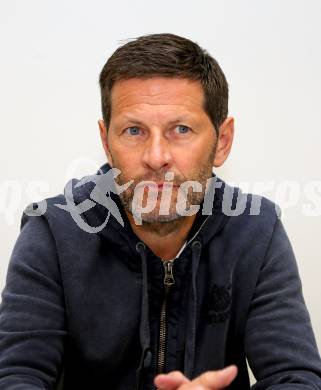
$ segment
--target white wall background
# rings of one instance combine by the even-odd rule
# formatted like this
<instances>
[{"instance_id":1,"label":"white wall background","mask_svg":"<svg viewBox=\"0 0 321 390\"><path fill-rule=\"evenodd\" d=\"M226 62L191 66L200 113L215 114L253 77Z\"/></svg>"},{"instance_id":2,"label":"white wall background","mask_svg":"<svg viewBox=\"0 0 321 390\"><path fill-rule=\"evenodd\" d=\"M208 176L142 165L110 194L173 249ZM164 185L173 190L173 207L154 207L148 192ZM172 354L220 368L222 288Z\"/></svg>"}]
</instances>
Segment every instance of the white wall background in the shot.
<instances>
[{"instance_id":1,"label":"white wall background","mask_svg":"<svg viewBox=\"0 0 321 390\"><path fill-rule=\"evenodd\" d=\"M251 191L255 182L270 183L270 190L255 189L276 201L283 207L283 220L295 251L302 280L304 294L319 347L321 347L321 320L319 304L321 293L320 275L321 271L321 185L317 186L313 197L306 190L311 181L321 181L320 173L321 119L320 109L321 95L321 0L217 1L213 0L193 2L164 0L157 2L144 0L111 2L95 0L91 1L0 0L0 133L0 288L4 287L7 266L14 243L18 235L22 210L32 200L37 200L62 192L64 185L69 177L93 173L105 160L99 137L97 121L101 117L98 84L98 74L107 59L124 40L148 33L165 32L175 33L195 40L215 57L223 68L230 85L230 113L236 120L236 138L228 163L217 172L222 178ZM315 216L306 215L306 208L315 212Z\"/></svg>"}]
</instances>

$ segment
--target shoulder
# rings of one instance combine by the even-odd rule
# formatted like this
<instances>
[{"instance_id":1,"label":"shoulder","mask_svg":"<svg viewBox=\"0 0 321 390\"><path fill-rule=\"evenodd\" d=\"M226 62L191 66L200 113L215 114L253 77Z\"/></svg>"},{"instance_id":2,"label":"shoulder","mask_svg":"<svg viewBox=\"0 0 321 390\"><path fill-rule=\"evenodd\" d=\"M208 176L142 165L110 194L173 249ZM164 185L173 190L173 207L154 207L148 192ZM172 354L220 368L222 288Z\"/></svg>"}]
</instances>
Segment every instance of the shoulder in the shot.
<instances>
[{"instance_id":1,"label":"shoulder","mask_svg":"<svg viewBox=\"0 0 321 390\"><path fill-rule=\"evenodd\" d=\"M242 241L248 245L258 246L266 246L271 238L276 226L281 218L281 209L279 205L267 197L256 194L243 192L241 188L224 183L222 194L221 211L228 219L225 228L227 233L238 237Z\"/></svg>"}]
</instances>

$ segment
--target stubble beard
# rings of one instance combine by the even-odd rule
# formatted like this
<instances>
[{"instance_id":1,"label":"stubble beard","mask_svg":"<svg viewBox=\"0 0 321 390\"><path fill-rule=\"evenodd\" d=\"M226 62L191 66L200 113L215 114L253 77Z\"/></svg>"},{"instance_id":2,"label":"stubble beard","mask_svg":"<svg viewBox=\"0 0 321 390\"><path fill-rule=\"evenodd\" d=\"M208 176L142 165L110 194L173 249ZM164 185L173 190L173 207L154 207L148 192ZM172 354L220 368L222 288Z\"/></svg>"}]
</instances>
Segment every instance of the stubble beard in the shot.
<instances>
[{"instance_id":1,"label":"stubble beard","mask_svg":"<svg viewBox=\"0 0 321 390\"><path fill-rule=\"evenodd\" d=\"M158 191L156 207L151 211L147 213L141 213L139 210L139 216L141 220L143 227L149 230L153 230L167 234L172 231L176 230L177 226L181 224L183 220L187 217L176 210L181 205L177 205L177 197L179 186L186 181L195 181L201 184L202 191L198 192L194 191L190 188L185 192L186 204L182 207L187 210L193 205L200 205L204 199L207 180L212 177L213 160L217 149L214 147L207 161L196 171L191 174L190 177L179 176L175 175L173 180L169 183L173 183L173 187L170 199L166 198L165 202L170 202L166 215L160 214L160 202L163 191ZM159 171L150 173L134 179L133 183L124 191L119 193L119 197L125 210L135 218L136 211L133 202L135 188L143 181L151 181L156 183L165 182L165 175L166 171ZM133 178L126 177L122 172L115 178L115 182L120 186L125 184ZM113 168L118 168L115 164ZM146 197L144 195L143 202Z\"/></svg>"}]
</instances>

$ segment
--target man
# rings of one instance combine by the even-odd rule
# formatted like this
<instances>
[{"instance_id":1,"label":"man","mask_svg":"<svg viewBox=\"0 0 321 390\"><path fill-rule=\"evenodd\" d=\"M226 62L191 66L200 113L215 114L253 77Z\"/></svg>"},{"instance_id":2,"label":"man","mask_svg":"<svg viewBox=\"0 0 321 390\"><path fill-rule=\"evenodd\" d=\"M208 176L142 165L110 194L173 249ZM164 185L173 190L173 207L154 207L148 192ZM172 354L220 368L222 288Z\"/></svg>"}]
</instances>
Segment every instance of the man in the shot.
<instances>
[{"instance_id":1,"label":"man","mask_svg":"<svg viewBox=\"0 0 321 390\"><path fill-rule=\"evenodd\" d=\"M21 230L10 260L0 313L0 389L52 389L58 384L63 389L111 389L210 390L227 388L244 390L250 388L246 357L257 380L254 389L321 389L321 363L303 294L295 258L275 204L263 198L242 194L212 174L212 168L221 166L229 155L234 135L234 121L228 114L228 84L217 62L194 42L172 34L153 34L138 38L118 48L105 65L100 75L103 120L99 121L100 135L109 163L102 166L97 174L67 183L64 193L26 209L22 219Z\"/></svg>"}]
</instances>

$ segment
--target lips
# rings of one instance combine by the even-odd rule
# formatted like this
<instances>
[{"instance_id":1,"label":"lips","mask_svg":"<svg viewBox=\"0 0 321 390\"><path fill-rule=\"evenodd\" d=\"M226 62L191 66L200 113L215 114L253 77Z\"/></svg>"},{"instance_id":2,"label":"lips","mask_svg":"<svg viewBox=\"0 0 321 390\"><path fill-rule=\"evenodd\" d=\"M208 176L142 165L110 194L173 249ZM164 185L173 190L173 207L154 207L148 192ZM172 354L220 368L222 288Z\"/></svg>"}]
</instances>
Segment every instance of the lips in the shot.
<instances>
[{"instance_id":1,"label":"lips","mask_svg":"<svg viewBox=\"0 0 321 390\"><path fill-rule=\"evenodd\" d=\"M158 190L172 189L176 189L180 186L178 185L176 185L170 182L166 182L158 183L151 181L146 181L152 184L150 185L145 185L147 184L143 182L139 182L136 186L136 190L137 189L144 186L146 192L148 190L152 191L157 189Z\"/></svg>"},{"instance_id":2,"label":"lips","mask_svg":"<svg viewBox=\"0 0 321 390\"><path fill-rule=\"evenodd\" d=\"M158 189L169 188L173 187L172 188L178 187L176 185L172 185L172 183L168 183L164 182L166 183L161 183L157 185Z\"/></svg>"}]
</instances>

